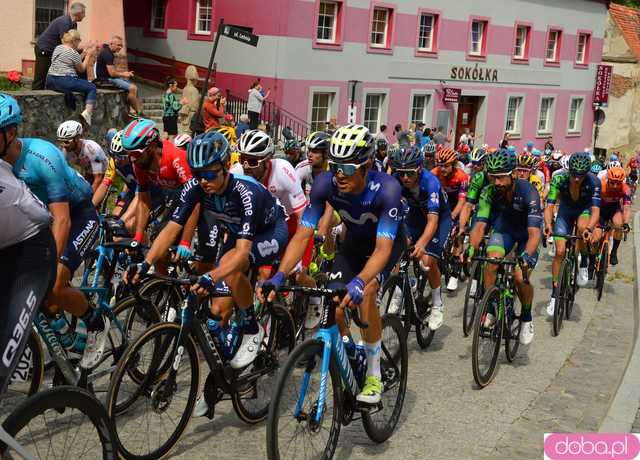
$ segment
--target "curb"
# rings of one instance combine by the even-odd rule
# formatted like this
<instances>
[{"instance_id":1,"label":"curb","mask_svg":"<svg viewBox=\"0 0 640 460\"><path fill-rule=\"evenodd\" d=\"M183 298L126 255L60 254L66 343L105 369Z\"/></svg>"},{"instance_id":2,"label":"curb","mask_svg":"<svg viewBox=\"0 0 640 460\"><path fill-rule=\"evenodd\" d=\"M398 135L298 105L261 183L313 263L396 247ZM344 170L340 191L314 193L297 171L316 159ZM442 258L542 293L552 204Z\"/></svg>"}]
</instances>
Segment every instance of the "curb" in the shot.
<instances>
[{"instance_id":1,"label":"curb","mask_svg":"<svg viewBox=\"0 0 640 460\"><path fill-rule=\"evenodd\" d=\"M634 329L633 346L625 372L606 416L600 426L599 432L609 432L630 433L640 404L640 357L640 341L638 341L639 311L638 293L640 292L640 278L637 273L640 268L640 211L634 214L634 229L633 238L635 253L635 277L636 293L634 297Z\"/></svg>"}]
</instances>

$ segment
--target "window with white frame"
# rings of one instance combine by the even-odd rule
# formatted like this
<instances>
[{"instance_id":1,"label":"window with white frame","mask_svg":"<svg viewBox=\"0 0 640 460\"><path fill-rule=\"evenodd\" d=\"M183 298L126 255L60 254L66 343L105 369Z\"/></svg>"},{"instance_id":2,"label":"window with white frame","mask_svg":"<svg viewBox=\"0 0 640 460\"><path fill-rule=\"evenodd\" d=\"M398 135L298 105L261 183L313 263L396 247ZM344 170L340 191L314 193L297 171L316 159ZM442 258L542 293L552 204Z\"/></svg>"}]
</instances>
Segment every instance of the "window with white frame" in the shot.
<instances>
[{"instance_id":1,"label":"window with white frame","mask_svg":"<svg viewBox=\"0 0 640 460\"><path fill-rule=\"evenodd\" d=\"M368 128L371 133L375 133L377 132L381 122L382 105L384 100L384 94L367 94L365 100L363 120L363 125Z\"/></svg>"},{"instance_id":2,"label":"window with white frame","mask_svg":"<svg viewBox=\"0 0 640 460\"><path fill-rule=\"evenodd\" d=\"M538 124L537 129L538 133L546 134L551 132L553 112L554 101L554 97L542 97L540 103L540 110L538 120Z\"/></svg>"},{"instance_id":3,"label":"window with white frame","mask_svg":"<svg viewBox=\"0 0 640 460\"><path fill-rule=\"evenodd\" d=\"M335 95L334 93L326 92L318 92L313 94L311 116L311 131L324 131L327 121L332 117L331 109Z\"/></svg>"},{"instance_id":4,"label":"window with white frame","mask_svg":"<svg viewBox=\"0 0 640 460\"><path fill-rule=\"evenodd\" d=\"M508 101L505 127L505 131L511 134L520 134L521 128L521 124L523 104L523 96L511 96Z\"/></svg>"},{"instance_id":5,"label":"window with white frame","mask_svg":"<svg viewBox=\"0 0 640 460\"><path fill-rule=\"evenodd\" d=\"M319 5L317 32L316 38L318 42L335 43L336 39L336 29L338 9L338 3L330 1L321 1Z\"/></svg>"},{"instance_id":6,"label":"window with white frame","mask_svg":"<svg viewBox=\"0 0 640 460\"><path fill-rule=\"evenodd\" d=\"M197 0L196 5L196 15L195 34L211 34L212 16L212 0Z\"/></svg>"},{"instance_id":7,"label":"window with white frame","mask_svg":"<svg viewBox=\"0 0 640 460\"><path fill-rule=\"evenodd\" d=\"M424 51L433 51L434 36L435 26L436 17L432 14L426 14L422 13L420 17L420 21L418 42L418 46L419 50Z\"/></svg>"},{"instance_id":8,"label":"window with white frame","mask_svg":"<svg viewBox=\"0 0 640 460\"><path fill-rule=\"evenodd\" d=\"M412 100L411 115L410 120L410 124L416 124L419 122L427 123L427 108L429 104L430 95L426 94L414 94Z\"/></svg>"},{"instance_id":9,"label":"window with white frame","mask_svg":"<svg viewBox=\"0 0 640 460\"><path fill-rule=\"evenodd\" d=\"M484 43L486 32L486 21L474 20L471 27L471 38L470 49L469 54L478 56L483 54L484 47Z\"/></svg>"},{"instance_id":10,"label":"window with white frame","mask_svg":"<svg viewBox=\"0 0 640 460\"><path fill-rule=\"evenodd\" d=\"M581 64L585 64L586 60L587 51L589 38L589 35L585 33L580 33L578 36L578 40L576 56L576 63Z\"/></svg>"},{"instance_id":11,"label":"window with white frame","mask_svg":"<svg viewBox=\"0 0 640 460\"><path fill-rule=\"evenodd\" d=\"M35 36L38 37L49 25L54 19L65 14L67 6L67 0L36 0L35 5Z\"/></svg>"},{"instance_id":12,"label":"window with white frame","mask_svg":"<svg viewBox=\"0 0 640 460\"><path fill-rule=\"evenodd\" d=\"M371 29L371 47L384 48L388 46L388 32L389 26L390 10L386 8L379 8L374 8Z\"/></svg>"},{"instance_id":13,"label":"window with white frame","mask_svg":"<svg viewBox=\"0 0 640 460\"><path fill-rule=\"evenodd\" d=\"M516 37L514 51L514 58L519 59L525 59L526 57L527 44L529 28L523 25L518 25L516 31Z\"/></svg>"},{"instance_id":14,"label":"window with white frame","mask_svg":"<svg viewBox=\"0 0 640 460\"><path fill-rule=\"evenodd\" d=\"M579 97L575 97L570 100L569 114L568 123L568 133L579 133L581 130L582 120L583 102L583 98Z\"/></svg>"},{"instance_id":15,"label":"window with white frame","mask_svg":"<svg viewBox=\"0 0 640 460\"><path fill-rule=\"evenodd\" d=\"M150 30L155 31L160 31L164 32L165 28L165 10L166 4L165 0L152 0L151 5L151 15Z\"/></svg>"},{"instance_id":16,"label":"window with white frame","mask_svg":"<svg viewBox=\"0 0 640 460\"><path fill-rule=\"evenodd\" d=\"M559 54L560 33L562 33L558 30L550 30L548 36L547 46L546 51L546 60L555 62L559 60L558 58Z\"/></svg>"}]
</instances>

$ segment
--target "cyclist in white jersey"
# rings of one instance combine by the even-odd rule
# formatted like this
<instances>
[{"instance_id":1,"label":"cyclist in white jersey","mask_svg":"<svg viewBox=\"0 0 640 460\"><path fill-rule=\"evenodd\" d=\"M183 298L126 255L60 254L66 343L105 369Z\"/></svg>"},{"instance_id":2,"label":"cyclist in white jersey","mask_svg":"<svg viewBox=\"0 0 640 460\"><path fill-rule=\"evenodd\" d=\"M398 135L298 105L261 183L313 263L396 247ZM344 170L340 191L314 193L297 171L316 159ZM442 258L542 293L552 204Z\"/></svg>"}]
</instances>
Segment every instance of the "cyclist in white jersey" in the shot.
<instances>
[{"instance_id":1,"label":"cyclist in white jersey","mask_svg":"<svg viewBox=\"0 0 640 460\"><path fill-rule=\"evenodd\" d=\"M80 139L83 131L82 126L79 122L72 120L64 121L58 128L57 133L57 138L67 161L71 164L75 164L80 167L85 178L92 184L92 188L94 193L101 183L108 168L108 157L102 148L97 142L87 139Z\"/></svg>"},{"instance_id":2,"label":"cyclist in white jersey","mask_svg":"<svg viewBox=\"0 0 640 460\"><path fill-rule=\"evenodd\" d=\"M296 175L300 179L304 191L308 196L315 177L319 174L328 170L328 163L327 159L330 137L328 133L320 131L312 132L307 138L306 145L308 158L299 163L295 168Z\"/></svg>"}]
</instances>

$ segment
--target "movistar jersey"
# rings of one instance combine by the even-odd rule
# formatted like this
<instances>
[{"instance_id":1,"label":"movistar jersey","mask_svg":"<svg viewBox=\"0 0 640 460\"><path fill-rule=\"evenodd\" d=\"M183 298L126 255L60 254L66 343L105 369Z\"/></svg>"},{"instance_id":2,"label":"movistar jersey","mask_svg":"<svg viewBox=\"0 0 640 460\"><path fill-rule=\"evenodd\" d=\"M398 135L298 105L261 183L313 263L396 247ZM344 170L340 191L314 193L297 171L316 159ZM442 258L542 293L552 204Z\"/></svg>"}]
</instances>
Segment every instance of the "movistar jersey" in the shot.
<instances>
[{"instance_id":1,"label":"movistar jersey","mask_svg":"<svg viewBox=\"0 0 640 460\"><path fill-rule=\"evenodd\" d=\"M480 196L479 205L476 217L477 221L487 223L495 220L498 216L502 216L502 220L509 223L515 229L540 228L542 221L542 213L539 194L535 188L530 182L516 178L515 187L511 201L507 201L505 197L497 191L495 185L491 184L484 188Z\"/></svg>"},{"instance_id":2,"label":"movistar jersey","mask_svg":"<svg viewBox=\"0 0 640 460\"><path fill-rule=\"evenodd\" d=\"M446 219L450 218L451 212L447 202L447 196L444 192L437 178L430 171L422 170L418 183L414 189L402 187L402 195L406 200L409 207L409 213L407 218L409 226L424 225L428 214L433 214L438 215L440 219Z\"/></svg>"},{"instance_id":3,"label":"movistar jersey","mask_svg":"<svg viewBox=\"0 0 640 460\"><path fill-rule=\"evenodd\" d=\"M570 191L570 174L566 171L553 176L549 192L547 196L547 202L551 204L555 203L560 199L562 205L578 209L582 209L590 207L599 207L601 199L601 186L600 182L594 174L588 172L581 183L577 200L572 199Z\"/></svg>"},{"instance_id":4,"label":"movistar jersey","mask_svg":"<svg viewBox=\"0 0 640 460\"><path fill-rule=\"evenodd\" d=\"M316 176L310 195L310 201L301 221L303 226L315 229L324 212L327 201L340 216L347 229L347 239L365 248L373 250L376 238L395 239L399 224L402 219L401 186L395 178L384 173L376 171L369 171L365 190L359 194L350 194L339 192L334 176L331 172L324 172Z\"/></svg>"},{"instance_id":5,"label":"movistar jersey","mask_svg":"<svg viewBox=\"0 0 640 460\"><path fill-rule=\"evenodd\" d=\"M36 196L45 204L60 202L68 202L71 209L76 209L91 205L92 189L87 181L68 165L61 151L52 144L44 140L32 138L23 138L22 143L22 148L20 156L13 167L14 174L25 182Z\"/></svg>"}]
</instances>

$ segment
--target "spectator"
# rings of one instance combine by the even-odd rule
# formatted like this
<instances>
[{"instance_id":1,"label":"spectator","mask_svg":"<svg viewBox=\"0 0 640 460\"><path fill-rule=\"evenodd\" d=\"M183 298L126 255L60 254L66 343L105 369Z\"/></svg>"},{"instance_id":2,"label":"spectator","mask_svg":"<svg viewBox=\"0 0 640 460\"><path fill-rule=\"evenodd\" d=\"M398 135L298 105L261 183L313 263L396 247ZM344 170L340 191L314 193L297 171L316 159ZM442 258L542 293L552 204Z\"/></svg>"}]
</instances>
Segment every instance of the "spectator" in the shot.
<instances>
[{"instance_id":1,"label":"spectator","mask_svg":"<svg viewBox=\"0 0 640 460\"><path fill-rule=\"evenodd\" d=\"M123 40L121 36L113 36L109 44L104 44L102 49L98 55L96 69L96 79L99 81L108 81L112 84L128 93L127 99L130 107L130 115L135 116L142 116L141 104L137 97L137 86L128 80L133 77L134 72L130 71L118 71L115 66L115 54L121 51L123 47Z\"/></svg>"},{"instance_id":2,"label":"spectator","mask_svg":"<svg viewBox=\"0 0 640 460\"><path fill-rule=\"evenodd\" d=\"M462 144L469 145L469 128L465 128L463 133L460 137L458 144Z\"/></svg>"},{"instance_id":3,"label":"spectator","mask_svg":"<svg viewBox=\"0 0 640 460\"><path fill-rule=\"evenodd\" d=\"M32 86L32 90L43 90L45 86L47 75L55 48L62 43L62 38L69 30L77 28L77 22L81 22L85 16L86 8L83 3L73 2L69 8L69 13L54 19L40 36L39 36L34 48L35 56L35 61L34 80Z\"/></svg>"},{"instance_id":4,"label":"spectator","mask_svg":"<svg viewBox=\"0 0 640 460\"><path fill-rule=\"evenodd\" d=\"M242 114L239 118L239 122L236 127L236 137L239 139L242 134L243 133L247 130L249 129L249 118L247 114Z\"/></svg>"},{"instance_id":5,"label":"spectator","mask_svg":"<svg viewBox=\"0 0 640 460\"><path fill-rule=\"evenodd\" d=\"M220 90L216 87L212 87L208 90L207 97L203 104L202 114L205 131L221 127L221 119L223 119L225 115L224 110L225 112L226 99L221 96Z\"/></svg>"},{"instance_id":6,"label":"spectator","mask_svg":"<svg viewBox=\"0 0 640 460\"><path fill-rule=\"evenodd\" d=\"M409 145L411 144L410 135L409 131L405 130L403 130L401 124L396 124L394 128L394 134L399 145Z\"/></svg>"},{"instance_id":7,"label":"spectator","mask_svg":"<svg viewBox=\"0 0 640 460\"><path fill-rule=\"evenodd\" d=\"M63 35L62 44L56 47L51 58L51 64L48 70L46 81L47 89L71 94L74 90L85 94L85 108L81 114L86 123L90 126L92 122L92 114L96 104L97 96L96 86L92 83L78 77L78 73L83 73L91 64L95 56L95 48L90 48L83 52L84 58L78 53L77 49L81 39L78 30L72 29Z\"/></svg>"},{"instance_id":8,"label":"spectator","mask_svg":"<svg viewBox=\"0 0 640 460\"><path fill-rule=\"evenodd\" d=\"M420 147L422 147L422 146L427 143L424 141L424 128L425 124L423 122L419 122L416 124L415 137L415 144Z\"/></svg>"},{"instance_id":9,"label":"spectator","mask_svg":"<svg viewBox=\"0 0 640 460\"><path fill-rule=\"evenodd\" d=\"M226 113L224 117L224 125L227 126L234 128L235 128L235 120L233 114L229 113Z\"/></svg>"},{"instance_id":10,"label":"spectator","mask_svg":"<svg viewBox=\"0 0 640 460\"><path fill-rule=\"evenodd\" d=\"M508 132L505 132L502 140L500 143L500 148L503 149L507 148L509 145L509 137L510 137Z\"/></svg>"},{"instance_id":11,"label":"spectator","mask_svg":"<svg viewBox=\"0 0 640 460\"><path fill-rule=\"evenodd\" d=\"M436 145L442 145L446 144L450 141L449 140L443 131L445 129L441 126L439 126L436 132L433 137L433 141Z\"/></svg>"},{"instance_id":12,"label":"spectator","mask_svg":"<svg viewBox=\"0 0 640 460\"><path fill-rule=\"evenodd\" d=\"M544 151L551 151L551 152L555 151L555 146L554 148L552 136L549 136L544 146Z\"/></svg>"},{"instance_id":13,"label":"spectator","mask_svg":"<svg viewBox=\"0 0 640 460\"><path fill-rule=\"evenodd\" d=\"M388 140L386 132L387 128L387 125L384 125L384 124L380 126L379 131L375 136L375 140L381 140L379 139L385 140L388 144Z\"/></svg>"},{"instance_id":14,"label":"spectator","mask_svg":"<svg viewBox=\"0 0 640 460\"><path fill-rule=\"evenodd\" d=\"M247 108L250 121L249 125L250 129L257 129L260 122L260 116L264 100L268 98L270 94L270 90L267 90L265 94L262 93L262 86L259 79L254 81L249 92Z\"/></svg>"},{"instance_id":15,"label":"spectator","mask_svg":"<svg viewBox=\"0 0 640 460\"><path fill-rule=\"evenodd\" d=\"M423 142L424 144L422 145L425 145L431 142L432 140L432 129L430 128L425 128L424 131Z\"/></svg>"},{"instance_id":16,"label":"spectator","mask_svg":"<svg viewBox=\"0 0 640 460\"><path fill-rule=\"evenodd\" d=\"M166 83L166 90L163 96L163 122L164 130L171 141L178 132L177 124L178 120L178 113L182 106L181 102L177 99L176 93L178 88L178 83L176 79L172 77L168 77Z\"/></svg>"},{"instance_id":17,"label":"spectator","mask_svg":"<svg viewBox=\"0 0 640 460\"><path fill-rule=\"evenodd\" d=\"M336 131L337 127L337 120L335 117L331 117L326 123L326 125L325 132L326 132L331 135Z\"/></svg>"}]
</instances>

